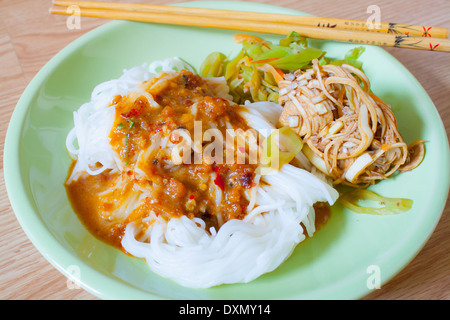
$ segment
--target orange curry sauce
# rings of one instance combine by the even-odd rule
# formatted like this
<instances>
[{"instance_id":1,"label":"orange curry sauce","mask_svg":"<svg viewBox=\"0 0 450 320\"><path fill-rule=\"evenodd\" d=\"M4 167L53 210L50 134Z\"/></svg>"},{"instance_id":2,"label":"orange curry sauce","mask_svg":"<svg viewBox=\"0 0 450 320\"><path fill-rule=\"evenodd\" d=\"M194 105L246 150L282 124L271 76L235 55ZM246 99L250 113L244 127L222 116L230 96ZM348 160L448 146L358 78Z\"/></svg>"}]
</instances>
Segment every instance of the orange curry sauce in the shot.
<instances>
[{"instance_id":1,"label":"orange curry sauce","mask_svg":"<svg viewBox=\"0 0 450 320\"><path fill-rule=\"evenodd\" d=\"M93 234L111 244L120 247L120 241L127 224L133 221L141 221L151 211L165 219L185 215L190 218L199 217L205 221L208 229L212 226L217 227L231 219L242 219L245 215L248 202L243 192L252 187L256 164L238 164L192 163L178 165L175 170L170 165L170 155L161 147L146 158L144 163L140 162L140 168L145 174L147 181L142 181L142 177L138 178L141 186L147 183L152 189L152 196L144 199L141 204L125 219L111 218L110 212L116 210L119 205L117 200L127 196L127 191L137 179L133 169L141 150L147 150L150 146L152 137L158 134L163 137L171 134L174 129L187 129L194 137L194 121L202 121L203 128L210 128L211 122L226 136L226 123L231 124L233 128L248 129L247 123L237 114L238 106L225 99L214 97L212 87L199 76L187 71L182 71L175 76L162 75L142 84L143 89L151 95L159 107L152 106L145 96L133 94L124 97L116 96L111 104L115 104L115 121L109 137L113 149L119 154L124 166L122 175L128 175L129 181L124 186L121 195L117 192L107 198L96 196L116 184L118 174L110 174L109 170L96 176L85 175L66 186L72 205L82 221ZM218 187L222 192L222 201L217 205L215 191ZM193 115L192 108L194 104L197 112Z\"/></svg>"},{"instance_id":2,"label":"orange curry sauce","mask_svg":"<svg viewBox=\"0 0 450 320\"><path fill-rule=\"evenodd\" d=\"M199 76L187 71L181 71L174 76L165 74L143 83L141 87L155 101L149 101L148 95L132 93L126 96L116 96L110 105L115 105L115 121L109 136L111 146L118 154L124 166L122 172L112 173L108 170L96 176L84 175L66 186L67 193L75 212L86 227L96 237L123 250L120 243L127 224L133 222L144 223L150 211L157 216L166 220L184 215L190 218L199 217L205 221L207 231L211 227L218 229L220 225L231 219L243 219L249 202L243 193L254 185L256 164L226 164L225 158L222 165L205 161L201 163L185 163L174 166L164 147L159 147L145 155L143 161L141 156L154 142L154 136L165 137L170 136L173 131L180 128L187 131L194 137L194 121L202 121L203 132L213 124L225 137L227 125L245 130L249 129L246 123L237 113L239 107L225 99L215 97L213 86ZM150 196L140 199L139 205L125 215L117 214L127 200L135 194L136 185L151 190ZM317 215L316 221L325 223L330 213L326 206L315 206ZM221 202L217 203L217 187L222 191ZM139 160L139 175L134 169ZM115 190L102 196L108 190Z\"/></svg>"}]
</instances>

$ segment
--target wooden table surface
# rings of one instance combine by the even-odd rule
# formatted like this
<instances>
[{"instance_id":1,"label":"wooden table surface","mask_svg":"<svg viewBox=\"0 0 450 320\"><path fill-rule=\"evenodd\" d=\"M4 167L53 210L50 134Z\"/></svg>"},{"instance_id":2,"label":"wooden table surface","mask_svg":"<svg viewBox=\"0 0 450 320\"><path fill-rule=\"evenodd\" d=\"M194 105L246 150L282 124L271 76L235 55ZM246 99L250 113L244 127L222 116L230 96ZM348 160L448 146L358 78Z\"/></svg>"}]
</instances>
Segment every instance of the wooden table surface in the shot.
<instances>
[{"instance_id":1,"label":"wooden table surface","mask_svg":"<svg viewBox=\"0 0 450 320\"><path fill-rule=\"evenodd\" d=\"M81 29L69 30L66 26L66 16L49 15L51 0L0 0L0 141L1 145L0 210L1 219L0 236L0 299L98 299L82 289L71 289L67 284L66 278L49 263L34 247L22 230L11 208L6 192L3 177L3 155L4 139L11 115L18 100L27 85L39 70L58 52L71 42L94 28L108 21L94 18L81 18ZM419 254L400 273L379 289L368 295L363 299L433 299L446 300L450 298L450 205L448 201L440 221L431 237ZM377 4L381 10L381 21L450 27L450 0L402 0L392 1L380 0L374 1L334 0L261 0L256 2L281 6L307 12L319 16L366 20L370 15L367 11L368 5ZM427 91L437 108L443 121L448 137L450 130L450 54L406 49L387 48L386 50L407 67ZM124 2L163 4L176 3L182 1L147 0L123 1Z\"/></svg>"}]
</instances>

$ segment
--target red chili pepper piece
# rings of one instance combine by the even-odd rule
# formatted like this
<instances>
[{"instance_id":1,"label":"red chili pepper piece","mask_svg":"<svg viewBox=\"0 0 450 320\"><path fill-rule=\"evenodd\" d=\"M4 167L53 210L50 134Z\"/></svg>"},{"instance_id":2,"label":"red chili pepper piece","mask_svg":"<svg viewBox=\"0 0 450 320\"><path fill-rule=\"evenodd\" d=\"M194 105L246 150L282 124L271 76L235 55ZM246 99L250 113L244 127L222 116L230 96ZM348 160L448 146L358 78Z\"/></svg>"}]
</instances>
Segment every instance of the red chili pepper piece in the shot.
<instances>
[{"instance_id":1,"label":"red chili pepper piece","mask_svg":"<svg viewBox=\"0 0 450 320\"><path fill-rule=\"evenodd\" d=\"M223 192L224 188L224 183L222 177L218 174L216 174L216 178L215 178L214 182Z\"/></svg>"},{"instance_id":2,"label":"red chili pepper piece","mask_svg":"<svg viewBox=\"0 0 450 320\"><path fill-rule=\"evenodd\" d=\"M129 111L125 113L122 113L121 116L125 118L129 118L133 116L137 116L139 115L139 111L136 109L134 108Z\"/></svg>"}]
</instances>

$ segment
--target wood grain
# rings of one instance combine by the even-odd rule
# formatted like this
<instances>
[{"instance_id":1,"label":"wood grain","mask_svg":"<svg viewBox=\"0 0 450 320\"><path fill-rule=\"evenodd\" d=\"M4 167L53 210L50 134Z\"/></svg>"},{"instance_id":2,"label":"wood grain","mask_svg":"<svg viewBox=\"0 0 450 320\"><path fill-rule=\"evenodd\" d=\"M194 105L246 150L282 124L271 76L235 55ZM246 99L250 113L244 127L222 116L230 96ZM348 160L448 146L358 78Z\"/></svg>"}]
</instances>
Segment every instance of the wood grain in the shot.
<instances>
[{"instance_id":1,"label":"wood grain","mask_svg":"<svg viewBox=\"0 0 450 320\"><path fill-rule=\"evenodd\" d=\"M0 5L0 136L1 159L0 186L0 215L2 223L0 229L0 299L43 299L47 300L98 299L82 289L69 289L66 278L58 271L36 250L22 230L12 210L7 197L3 177L3 155L4 139L10 118L16 104L26 86L34 76L54 55L71 42L92 29L108 21L94 18L82 18L80 30L67 30L65 16L51 16L48 12L52 0L1 0ZM380 288L362 299L403 299L446 300L450 299L450 204L447 202L443 215L432 236L417 256L400 273ZM413 50L389 48L385 49L406 66L424 87L432 99L442 118L448 137L450 132L450 55L446 53L429 52ZM381 8L381 21L441 26L450 28L450 2L446 0L432 0L427 2L415 0L402 0L392 1L380 0L375 3ZM261 0L256 2L276 5L307 12L320 16L364 20L368 18L367 8L373 1L340 0L338 6L335 1L327 0L317 1L295 0ZM161 4L177 3L182 1L127 0L122 2Z\"/></svg>"}]
</instances>

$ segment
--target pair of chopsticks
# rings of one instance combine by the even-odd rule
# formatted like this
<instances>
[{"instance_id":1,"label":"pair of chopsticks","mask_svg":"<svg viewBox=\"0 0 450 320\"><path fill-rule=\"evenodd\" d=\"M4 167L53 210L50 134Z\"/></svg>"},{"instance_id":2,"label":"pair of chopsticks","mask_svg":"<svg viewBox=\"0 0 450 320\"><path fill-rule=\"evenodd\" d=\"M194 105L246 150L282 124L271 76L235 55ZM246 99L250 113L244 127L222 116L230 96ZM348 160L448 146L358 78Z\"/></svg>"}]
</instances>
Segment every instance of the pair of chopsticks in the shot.
<instances>
[{"instance_id":1,"label":"pair of chopsticks","mask_svg":"<svg viewBox=\"0 0 450 320\"><path fill-rule=\"evenodd\" d=\"M447 28L389 23L380 23L374 26L365 21L280 14L199 8L157 5L107 2L54 0L50 12L54 14L73 15L73 11L67 9L74 6L78 9L81 16L137 21L145 22L213 28L282 35L286 35L294 31L307 38L341 41L361 44L435 51L450 52L450 42Z\"/></svg>"}]
</instances>

